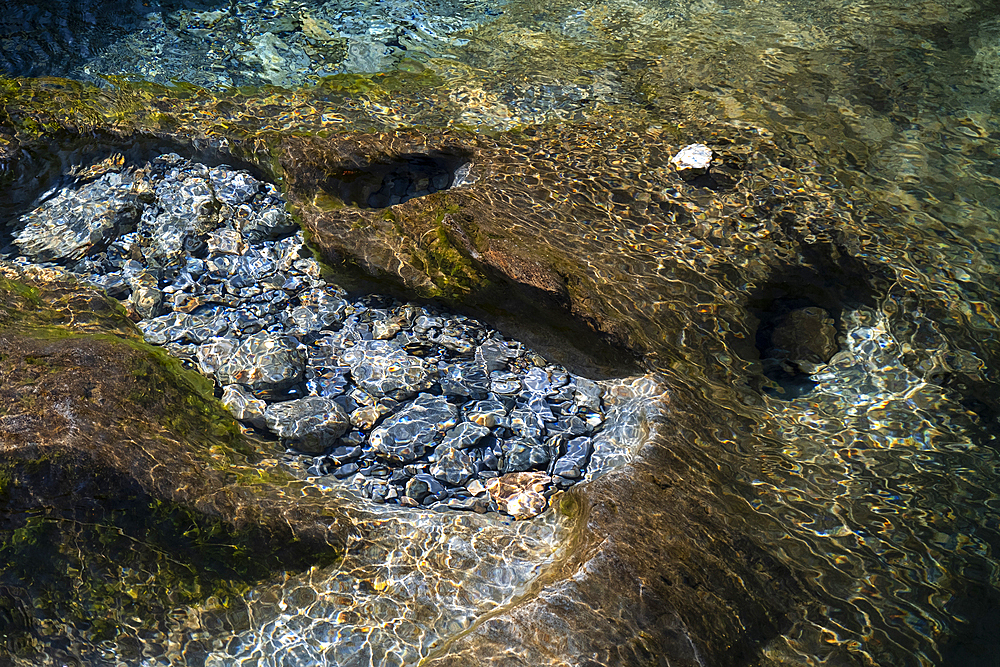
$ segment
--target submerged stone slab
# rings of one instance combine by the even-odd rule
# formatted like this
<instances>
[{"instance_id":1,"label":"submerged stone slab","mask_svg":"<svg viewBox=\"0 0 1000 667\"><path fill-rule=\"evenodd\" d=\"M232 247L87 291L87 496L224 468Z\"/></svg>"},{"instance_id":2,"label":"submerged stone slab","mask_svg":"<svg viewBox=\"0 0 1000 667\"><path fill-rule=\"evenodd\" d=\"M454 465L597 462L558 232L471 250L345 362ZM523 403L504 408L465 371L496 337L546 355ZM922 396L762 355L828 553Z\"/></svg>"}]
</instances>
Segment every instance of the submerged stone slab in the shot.
<instances>
[{"instance_id":1,"label":"submerged stone slab","mask_svg":"<svg viewBox=\"0 0 1000 667\"><path fill-rule=\"evenodd\" d=\"M305 356L304 347L294 338L272 334L267 332L260 332L245 339L232 353L230 357L222 361L214 373L221 384L242 384L254 389L283 389L303 380Z\"/></svg>"},{"instance_id":2,"label":"submerged stone slab","mask_svg":"<svg viewBox=\"0 0 1000 667\"><path fill-rule=\"evenodd\" d=\"M408 462L424 455L429 447L434 446L444 433L456 425L459 412L457 408L443 397L422 393L418 397L372 432L370 438L373 447L391 460Z\"/></svg>"},{"instance_id":3,"label":"submerged stone slab","mask_svg":"<svg viewBox=\"0 0 1000 667\"><path fill-rule=\"evenodd\" d=\"M527 519L538 515L548 507L548 500L543 494L551 482L551 478L543 472L514 472L489 480L486 487L493 500L504 507L506 512L516 519Z\"/></svg>"},{"instance_id":4,"label":"submerged stone slab","mask_svg":"<svg viewBox=\"0 0 1000 667\"><path fill-rule=\"evenodd\" d=\"M242 435L202 377L143 341L116 303L58 272L21 274L0 261L0 406L0 458L4 510L0 530L0 583L5 618L0 663L46 664L49 646L66 647L67 638L73 636L75 662L99 665L125 633L137 638L170 633L170 611L178 606L214 608L212 596L223 595L236 602L245 590L279 571L294 571L331 563L342 551L347 524L335 501L308 502L294 489L302 483L278 468L257 466L264 452Z\"/></svg>"},{"instance_id":5,"label":"submerged stone slab","mask_svg":"<svg viewBox=\"0 0 1000 667\"><path fill-rule=\"evenodd\" d=\"M264 413L264 418L269 429L278 436L292 441L291 445L295 448L310 453L323 453L336 443L338 437L345 433L351 426L351 421L341 406L332 400L324 397L312 396L268 405Z\"/></svg>"},{"instance_id":6,"label":"submerged stone slab","mask_svg":"<svg viewBox=\"0 0 1000 667\"><path fill-rule=\"evenodd\" d=\"M37 209L21 218L22 228L15 237L14 242L26 255L40 261L78 260L106 245L114 236L134 229L143 208L138 195L144 191L144 183L129 170L124 173L111 172L76 189L60 192Z\"/></svg>"},{"instance_id":7,"label":"submerged stone slab","mask_svg":"<svg viewBox=\"0 0 1000 667\"><path fill-rule=\"evenodd\" d=\"M430 387L436 376L436 370L431 368L420 358L407 354L395 342L380 340L360 341L341 355L341 359L351 367L351 373L357 385L376 396L388 396L397 400L402 400Z\"/></svg>"},{"instance_id":8,"label":"submerged stone slab","mask_svg":"<svg viewBox=\"0 0 1000 667\"><path fill-rule=\"evenodd\" d=\"M511 205L512 200L527 201L532 195L519 187L520 180L503 171L503 162L486 156L483 163L497 170L479 184L470 185L466 190L410 201L393 211L393 225L373 216L364 219L349 207L324 206L323 219L311 227L330 258L346 254L373 271L395 272L410 286L435 287L459 285L461 290L473 290L478 284L475 263L462 264L463 258L482 258L492 281L498 274L526 287L523 292L542 304L543 311L554 304L571 305L578 316L594 316L592 324L638 349L661 349L665 357L687 365L693 361L673 346L677 333L705 329L708 322L722 326L739 324L722 308L707 314L685 295L677 295L677 303L688 307L666 307L675 302L676 287L702 275L725 276L733 264L766 275L770 249L762 244L750 245L753 235L728 234L733 221L721 220L706 211L727 210L728 203L715 198L701 209L669 188L686 187L676 179L662 178L663 157L649 159L651 181L636 192L622 188L608 194L602 181L585 178L592 164L570 170L541 139L529 147L552 160L567 174L562 185L546 185L536 208ZM524 248L504 236L503 225L487 223L518 218L518 242L535 235L526 245L543 247L554 265L534 261L510 248ZM557 415L578 428L575 417L593 429L601 424L600 404L590 401L573 413L564 396ZM619 438L608 438L603 442L610 447L595 447L594 459L602 472L627 459L617 458L613 450ZM489 370L515 373L520 379L527 363L542 367L546 363L524 355L504 356L501 367ZM350 323L352 340L364 340L376 332L370 322ZM593 233L594 226L609 218L629 221L624 236L612 228ZM308 223L312 203L322 200L312 191L299 198ZM442 229L429 234L418 226L423 220L442 220ZM567 200L557 196L570 192L569 187L577 188L577 204L558 210ZM267 278L266 289L281 290L286 282L276 274ZM559 248L576 248L587 261L576 263ZM657 143L640 132L637 142L644 152ZM607 646L629 645L627 639L616 644L590 643L596 653ZM498 384L509 391L510 376L497 376ZM412 475L423 474L425 462L414 462ZM693 252L680 258L670 255L674 247ZM772 239L788 226L764 229ZM619 431L625 437L643 432L641 427ZM457 206L462 216L438 215ZM714 355L720 351L707 345L699 354ZM646 158L636 157L629 165L647 165ZM561 178L555 173L538 178L542 181ZM327 223L340 214L343 226ZM356 245L339 244L339 240L352 238ZM428 333L440 325L424 322ZM601 275L601 284L595 285L592 275ZM747 333L736 327L731 330L746 337ZM559 144L560 154L568 154L563 143ZM653 264L644 263L648 257L656 257ZM622 182L633 177L622 172ZM492 148L476 144L486 153ZM443 257L456 262L444 265ZM378 229L389 230L379 238ZM725 378L721 386L733 385ZM522 160L512 161L520 169ZM685 269L694 262L696 270ZM591 208L587 202L601 202ZM433 245L419 245L429 239ZM615 618L613 608L607 617ZM640 632L631 636L645 638Z\"/></svg>"}]
</instances>

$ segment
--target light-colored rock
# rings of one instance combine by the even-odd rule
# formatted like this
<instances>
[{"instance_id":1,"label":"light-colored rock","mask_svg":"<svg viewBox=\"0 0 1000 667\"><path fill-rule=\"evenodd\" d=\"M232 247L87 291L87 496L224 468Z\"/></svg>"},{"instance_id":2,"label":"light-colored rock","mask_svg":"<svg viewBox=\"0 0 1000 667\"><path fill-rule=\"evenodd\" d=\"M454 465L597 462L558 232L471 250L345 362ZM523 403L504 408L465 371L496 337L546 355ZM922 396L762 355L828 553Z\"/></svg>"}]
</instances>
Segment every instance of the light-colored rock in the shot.
<instances>
[{"instance_id":1,"label":"light-colored rock","mask_svg":"<svg viewBox=\"0 0 1000 667\"><path fill-rule=\"evenodd\" d=\"M679 171L684 172L688 171L703 172L710 166L713 155L712 151L705 144L691 144L681 149L669 162Z\"/></svg>"},{"instance_id":2,"label":"light-colored rock","mask_svg":"<svg viewBox=\"0 0 1000 667\"><path fill-rule=\"evenodd\" d=\"M422 393L414 401L371 432L370 441L373 447L393 461L409 462L424 455L428 448L435 446L438 434L448 431L456 425L458 416L458 409L444 398Z\"/></svg>"},{"instance_id":3,"label":"light-colored rock","mask_svg":"<svg viewBox=\"0 0 1000 667\"><path fill-rule=\"evenodd\" d=\"M311 396L302 399L270 404L264 412L264 418L269 429L277 435L294 441L294 448L311 453L322 453L335 443L337 438L349 429L350 422L342 407L329 398Z\"/></svg>"},{"instance_id":4,"label":"light-colored rock","mask_svg":"<svg viewBox=\"0 0 1000 667\"><path fill-rule=\"evenodd\" d=\"M500 477L491 479L487 482L487 490L492 498L501 509L516 519L527 519L538 515L548 507L548 502L543 493L552 481L550 476L542 472L518 472L504 475Z\"/></svg>"},{"instance_id":5,"label":"light-colored rock","mask_svg":"<svg viewBox=\"0 0 1000 667\"><path fill-rule=\"evenodd\" d=\"M215 375L221 384L239 383L254 389L282 389L301 381L303 375L305 356L301 345L296 339L286 336L278 336L265 332L261 332L245 339L235 352L218 367Z\"/></svg>"},{"instance_id":6,"label":"light-colored rock","mask_svg":"<svg viewBox=\"0 0 1000 667\"><path fill-rule=\"evenodd\" d=\"M266 422L264 415L267 405L264 401L253 397L245 388L237 384L224 386L221 401L237 420L249 423L258 428L266 428Z\"/></svg>"}]
</instances>

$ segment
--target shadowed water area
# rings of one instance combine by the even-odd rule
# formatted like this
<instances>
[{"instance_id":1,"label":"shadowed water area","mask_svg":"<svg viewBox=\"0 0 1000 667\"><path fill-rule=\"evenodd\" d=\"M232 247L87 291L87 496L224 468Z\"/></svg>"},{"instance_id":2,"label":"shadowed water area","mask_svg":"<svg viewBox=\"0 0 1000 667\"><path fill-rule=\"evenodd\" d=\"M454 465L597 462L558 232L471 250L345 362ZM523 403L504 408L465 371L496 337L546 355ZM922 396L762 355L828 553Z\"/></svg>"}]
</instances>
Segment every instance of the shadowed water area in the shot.
<instances>
[{"instance_id":1,"label":"shadowed water area","mask_svg":"<svg viewBox=\"0 0 1000 667\"><path fill-rule=\"evenodd\" d=\"M0 502L0 665L995 665L1000 633L999 289L1000 251L1000 8L993 2L408 2L74 1L8 3L0 17ZM682 170L671 158L693 143L712 151L708 168ZM291 409L324 403L320 415Z\"/></svg>"}]
</instances>

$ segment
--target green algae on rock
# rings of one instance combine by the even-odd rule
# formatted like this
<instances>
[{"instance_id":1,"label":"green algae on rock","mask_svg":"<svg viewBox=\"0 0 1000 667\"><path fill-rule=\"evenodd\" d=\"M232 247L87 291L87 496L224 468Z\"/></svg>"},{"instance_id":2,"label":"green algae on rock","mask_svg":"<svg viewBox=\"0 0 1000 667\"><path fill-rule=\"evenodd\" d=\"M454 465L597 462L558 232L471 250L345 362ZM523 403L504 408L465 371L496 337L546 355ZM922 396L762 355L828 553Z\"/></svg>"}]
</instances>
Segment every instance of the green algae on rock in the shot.
<instances>
[{"instance_id":1,"label":"green algae on rock","mask_svg":"<svg viewBox=\"0 0 1000 667\"><path fill-rule=\"evenodd\" d=\"M242 594L277 571L330 564L340 557L343 543L336 503L291 502L284 494L299 485L286 473L258 465L265 453L246 440L224 408L215 401L205 379L141 340L122 310L100 294L58 276L24 275L6 268L0 280L0 375L0 457L5 505L0 532L3 608L18 611L4 616L4 649L24 659L43 644L59 646L59 636L78 636L85 645L114 640L123 629L155 631L172 610L198 603L218 612L219 622L240 625Z\"/></svg>"}]
</instances>

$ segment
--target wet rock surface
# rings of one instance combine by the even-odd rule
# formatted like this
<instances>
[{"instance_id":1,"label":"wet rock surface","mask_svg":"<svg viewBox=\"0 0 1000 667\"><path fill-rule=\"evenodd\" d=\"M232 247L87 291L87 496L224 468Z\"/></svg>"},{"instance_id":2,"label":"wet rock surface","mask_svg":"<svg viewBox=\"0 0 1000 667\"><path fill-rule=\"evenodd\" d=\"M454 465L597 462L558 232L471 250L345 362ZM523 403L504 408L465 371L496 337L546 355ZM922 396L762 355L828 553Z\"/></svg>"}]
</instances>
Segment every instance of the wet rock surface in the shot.
<instances>
[{"instance_id":1,"label":"wet rock surface","mask_svg":"<svg viewBox=\"0 0 1000 667\"><path fill-rule=\"evenodd\" d=\"M65 129L74 136L112 125L111 135L131 142L133 130L249 156L286 178L290 197L329 262L349 264L424 296L445 294L506 310L535 327L549 313L569 313L638 352L672 384L693 389L676 400L669 428L688 431L663 443L684 465L672 466L661 457L568 491L586 498L601 488L594 541L578 545L588 555L542 579L524 598L457 643L469 664L516 653L530 663L650 664L665 656L679 664L970 664L953 656L996 653L981 637L999 635L981 609L996 607L996 592L978 573L995 570L995 557L972 546L995 542L993 447L996 429L995 264L995 115L985 107L969 114L967 87L926 83L926 29L875 24L857 49L850 46L859 22L834 20L791 55L774 19L756 4L710 16L698 34L719 36L695 45L686 19L657 62L626 59L644 90L634 98L660 107L636 120L624 107L569 125L524 127L536 103L589 87L544 83L516 116L478 87L448 84L409 96L390 75L362 82L371 93L340 92L357 79L265 97L158 90L129 107L126 94L81 105L68 88L52 94L51 82L23 82L8 96L11 120L0 118L0 180L36 179L39 127ZM298 639L304 635L370 638L338 644L336 663L350 660L353 650L415 662L440 647L424 643L422 651L379 650L424 621L397 611L416 592L449 588L378 578L360 565L332 581L303 576L260 600L260 629L216 654L267 661L271 655L320 664L329 657ZM763 390L751 312L787 296L821 307L838 320L840 352L776 401ZM349 167L394 162L400 155L426 154L447 144L472 150L476 182L393 204L392 196L361 204L329 181L348 176ZM414 551L413 571L457 571L447 529L411 549L407 531L373 554L364 552L377 528L362 537L358 560ZM642 430L639 423L614 424L611 407L593 445L586 476L625 457L614 446ZM691 141L705 141L716 156L707 174L687 182L668 160ZM890 89L904 60L880 47L902 34L918 64L904 96ZM747 68L718 57L718 46L743 33L739 14L761 18L766 30L730 51ZM399 130L400 124L452 128L467 121L524 130L501 134ZM552 50L521 47L528 33L512 32L511 65L533 51L547 72ZM807 591L801 606L774 584L786 564ZM451 638L469 628L431 605L424 610ZM442 446L439 475L460 475L468 463ZM464 521L497 518L472 512L434 513L453 530ZM383 406L359 402L356 424L373 424ZM157 308L156 288L142 284L135 310ZM734 73L760 72L753 85L717 86ZM476 478L454 505L470 505L486 491ZM354 605L368 585L392 605ZM315 617L309 590L352 606L330 604ZM474 401L492 402L479 380L462 383ZM18 115L47 95L57 99L56 109ZM337 465L360 457L346 433ZM319 322L302 310L291 318L303 332ZM514 419L495 405L481 412L483 421ZM832 283L845 293L830 300L812 292ZM332 387L348 381L349 366L331 369ZM954 57L956 78L967 80L967 56ZM411 493L433 492L422 469ZM832 28L845 42L812 41ZM599 5L574 21L601 20ZM824 75L809 62L840 62ZM611 71L604 79L626 84L627 73ZM420 509L377 506L401 516ZM787 95L808 80L808 95ZM504 79L517 66L491 68ZM874 117L869 102L893 113ZM525 86L506 87L517 101ZM373 494L398 492L373 483ZM637 508L622 513L621 497Z\"/></svg>"},{"instance_id":2,"label":"wet rock surface","mask_svg":"<svg viewBox=\"0 0 1000 667\"><path fill-rule=\"evenodd\" d=\"M691 144L683 148L675 155L670 159L670 163L681 173L684 178L689 179L705 173L711 164L713 155L711 149L707 146L703 144Z\"/></svg>"},{"instance_id":3,"label":"wet rock surface","mask_svg":"<svg viewBox=\"0 0 1000 667\"><path fill-rule=\"evenodd\" d=\"M806 307L789 312L776 326L771 335L772 350L770 356L777 358L782 357L792 363L808 367L827 363L838 349L834 321L824 309L814 307Z\"/></svg>"},{"instance_id":4,"label":"wet rock surface","mask_svg":"<svg viewBox=\"0 0 1000 667\"><path fill-rule=\"evenodd\" d=\"M83 186L60 191L46 206L26 214L14 242L21 263L56 261L93 285L105 287L124 303L147 342L160 346L215 380L223 404L248 426L269 431L290 448L289 461L300 474L342 480L374 502L484 511L495 509L525 519L545 511L550 495L583 480L605 421L602 385L573 374L471 318L377 297L350 300L342 289L326 282L298 233L289 235L284 203L272 187L229 167L210 167L166 154L136 169L114 158L101 165L105 172ZM134 226L106 225L106 213L97 202L128 201ZM517 479L531 479L518 493L496 490L517 488ZM612 443L609 448L626 458L625 448Z\"/></svg>"},{"instance_id":5,"label":"wet rock surface","mask_svg":"<svg viewBox=\"0 0 1000 667\"><path fill-rule=\"evenodd\" d=\"M300 484L289 473L261 462L270 452L242 436L232 419L213 399L205 379L141 340L119 305L59 271L17 270L0 265L0 491L4 511L0 515L0 605L3 609L4 662L19 654L29 663L40 664L39 642L60 643L83 627L96 642L111 640L129 625L141 632L163 630L162 618L178 606L204 603L217 610L280 567L298 570L330 563L343 553L348 530L335 502L313 503L283 496ZM99 655L87 654L84 664L99 664Z\"/></svg>"},{"instance_id":6,"label":"wet rock surface","mask_svg":"<svg viewBox=\"0 0 1000 667\"><path fill-rule=\"evenodd\" d=\"M213 7L196 3L153 2L137 5L126 0L100 2L41 1L13 5L0 21L0 37L9 45L0 56L0 71L10 75L31 76L61 74L98 80L101 75L122 75L165 83L178 79L212 88L266 84L295 87L343 71L378 72L406 58L422 58L462 41L452 34L485 22L500 12L501 3L492 1L458 14L448 1L384 3L348 3L341 0L288 6L280 14L264 3ZM31 38L9 39L30 34Z\"/></svg>"},{"instance_id":7,"label":"wet rock surface","mask_svg":"<svg viewBox=\"0 0 1000 667\"><path fill-rule=\"evenodd\" d=\"M579 486L562 499L565 509L578 517L580 530L569 557L548 573L542 591L506 613L488 619L426 662L435 667L531 666L552 663L554 656L565 664L612 665L666 664L684 666L755 664L761 650L759 638L776 636L792 625L789 611L803 598L802 588L793 573L745 538L741 526L743 514L738 502L712 494L703 489L712 460L691 446L693 424L668 408L661 414L645 414L633 426L660 424L657 435L650 439L627 468L620 468L596 480L581 493ZM529 511L537 500L531 486L542 483L542 473L515 473L493 480L493 492L509 504L508 512ZM711 640L724 635L732 639L725 643ZM685 395L685 402L698 400Z\"/></svg>"}]
</instances>

